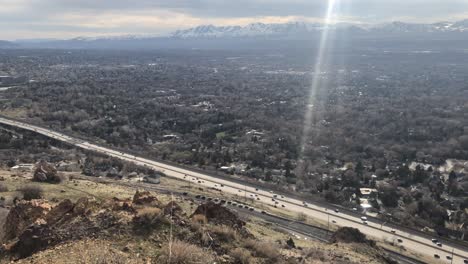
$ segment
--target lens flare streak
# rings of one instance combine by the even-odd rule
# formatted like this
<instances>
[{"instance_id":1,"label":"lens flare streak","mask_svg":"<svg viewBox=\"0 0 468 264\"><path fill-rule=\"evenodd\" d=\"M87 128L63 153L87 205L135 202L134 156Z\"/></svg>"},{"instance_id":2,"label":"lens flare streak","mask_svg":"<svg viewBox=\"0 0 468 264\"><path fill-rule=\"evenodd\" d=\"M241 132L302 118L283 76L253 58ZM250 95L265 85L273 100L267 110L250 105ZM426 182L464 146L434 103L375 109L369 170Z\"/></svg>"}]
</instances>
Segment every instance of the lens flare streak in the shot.
<instances>
[{"instance_id":1,"label":"lens flare streak","mask_svg":"<svg viewBox=\"0 0 468 264\"><path fill-rule=\"evenodd\" d=\"M327 81L322 74L327 68L327 63L330 59L330 56L327 56L330 49L333 43L329 41L331 32L332 31L330 25L335 14L337 3L340 0L329 0L327 10L325 17L325 24L320 37L320 40L311 83L306 112L305 111L304 123L304 127L302 135L300 154L299 157L302 158L311 130L313 122L317 117L315 109L317 109L317 98L318 92L322 91L326 85Z\"/></svg>"}]
</instances>

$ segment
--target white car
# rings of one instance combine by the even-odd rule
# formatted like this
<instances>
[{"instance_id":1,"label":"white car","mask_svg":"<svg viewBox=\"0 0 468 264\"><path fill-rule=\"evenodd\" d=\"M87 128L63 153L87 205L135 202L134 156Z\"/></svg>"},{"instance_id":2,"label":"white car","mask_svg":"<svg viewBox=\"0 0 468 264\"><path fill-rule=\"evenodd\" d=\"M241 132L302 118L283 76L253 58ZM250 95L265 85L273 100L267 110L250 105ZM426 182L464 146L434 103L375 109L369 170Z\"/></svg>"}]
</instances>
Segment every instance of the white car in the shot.
<instances>
[{"instance_id":1,"label":"white car","mask_svg":"<svg viewBox=\"0 0 468 264\"><path fill-rule=\"evenodd\" d=\"M363 216L361 218L362 221L367 221L367 217Z\"/></svg>"}]
</instances>

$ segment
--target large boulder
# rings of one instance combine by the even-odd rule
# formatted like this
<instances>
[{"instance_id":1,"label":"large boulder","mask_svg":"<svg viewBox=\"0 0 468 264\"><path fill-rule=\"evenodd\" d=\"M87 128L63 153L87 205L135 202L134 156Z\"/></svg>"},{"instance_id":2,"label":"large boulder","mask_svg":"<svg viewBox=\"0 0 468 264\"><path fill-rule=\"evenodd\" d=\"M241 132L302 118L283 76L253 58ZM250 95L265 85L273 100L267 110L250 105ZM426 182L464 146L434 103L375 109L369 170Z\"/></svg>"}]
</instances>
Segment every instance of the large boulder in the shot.
<instances>
[{"instance_id":1,"label":"large boulder","mask_svg":"<svg viewBox=\"0 0 468 264\"><path fill-rule=\"evenodd\" d=\"M163 211L165 215L173 215L181 213L183 211L182 209L176 202L172 201L163 207Z\"/></svg>"},{"instance_id":2,"label":"large boulder","mask_svg":"<svg viewBox=\"0 0 468 264\"><path fill-rule=\"evenodd\" d=\"M114 197L106 203L104 207L109 208L110 208L114 211L124 211L128 212L133 213L136 211L133 207L132 204L132 200L130 199L120 199L116 197Z\"/></svg>"},{"instance_id":3,"label":"large boulder","mask_svg":"<svg viewBox=\"0 0 468 264\"><path fill-rule=\"evenodd\" d=\"M4 227L4 238L6 241L14 238L18 236L30 225L35 222L39 219L44 219L48 212L51 211L52 207L47 201L43 200L38 200L24 201L24 200L17 203L10 211L7 216Z\"/></svg>"},{"instance_id":4,"label":"large boulder","mask_svg":"<svg viewBox=\"0 0 468 264\"><path fill-rule=\"evenodd\" d=\"M69 199L66 199L62 201L56 206L47 214L45 219L47 223L47 224L52 225L58 222L63 219L69 219L73 210L75 206Z\"/></svg>"},{"instance_id":5,"label":"large boulder","mask_svg":"<svg viewBox=\"0 0 468 264\"><path fill-rule=\"evenodd\" d=\"M93 198L82 197L78 199L73 208L73 214L76 215L89 215L94 212L99 208L99 204L97 200Z\"/></svg>"},{"instance_id":6,"label":"large boulder","mask_svg":"<svg viewBox=\"0 0 468 264\"><path fill-rule=\"evenodd\" d=\"M227 208L213 202L208 202L203 204L198 207L190 217L192 217L195 215L203 215L206 217L207 221L215 224L224 225L230 226L234 228L241 228L245 226L245 222L239 219L238 215Z\"/></svg>"},{"instance_id":7,"label":"large boulder","mask_svg":"<svg viewBox=\"0 0 468 264\"><path fill-rule=\"evenodd\" d=\"M143 191L137 190L133 198L133 204L137 205L154 206L159 207L160 205L160 203L157 198L148 191Z\"/></svg>"},{"instance_id":8,"label":"large boulder","mask_svg":"<svg viewBox=\"0 0 468 264\"><path fill-rule=\"evenodd\" d=\"M33 253L46 248L51 241L52 234L51 230L47 224L42 220L35 223L26 228L18 238L18 240L11 249L11 252L14 252L19 258L23 258L29 256Z\"/></svg>"},{"instance_id":9,"label":"large boulder","mask_svg":"<svg viewBox=\"0 0 468 264\"><path fill-rule=\"evenodd\" d=\"M42 182L57 183L61 181L61 179L58 174L56 167L51 164L47 163L47 162L42 160L36 164L33 175L33 180L35 181Z\"/></svg>"}]
</instances>

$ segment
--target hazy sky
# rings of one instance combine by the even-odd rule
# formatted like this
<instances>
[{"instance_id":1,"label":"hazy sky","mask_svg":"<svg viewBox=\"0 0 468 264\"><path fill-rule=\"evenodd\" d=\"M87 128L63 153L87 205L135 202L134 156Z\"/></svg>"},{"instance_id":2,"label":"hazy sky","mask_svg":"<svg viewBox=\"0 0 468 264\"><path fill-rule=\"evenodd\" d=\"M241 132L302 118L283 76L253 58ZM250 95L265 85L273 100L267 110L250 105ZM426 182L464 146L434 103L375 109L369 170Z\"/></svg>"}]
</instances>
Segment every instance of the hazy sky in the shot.
<instances>
[{"instance_id":1,"label":"hazy sky","mask_svg":"<svg viewBox=\"0 0 468 264\"><path fill-rule=\"evenodd\" d=\"M298 20L311 21L320 21L323 17L329 1L325 0L0 0L0 39L37 38L67 38L79 36L113 35L126 34L166 34L171 31L204 24L227 25L238 24L242 25L254 22L278 23ZM337 6L334 21L352 21L364 23L371 23L397 20L409 22L433 22L445 20L452 21L468 18L468 0L335 0Z\"/></svg>"}]
</instances>

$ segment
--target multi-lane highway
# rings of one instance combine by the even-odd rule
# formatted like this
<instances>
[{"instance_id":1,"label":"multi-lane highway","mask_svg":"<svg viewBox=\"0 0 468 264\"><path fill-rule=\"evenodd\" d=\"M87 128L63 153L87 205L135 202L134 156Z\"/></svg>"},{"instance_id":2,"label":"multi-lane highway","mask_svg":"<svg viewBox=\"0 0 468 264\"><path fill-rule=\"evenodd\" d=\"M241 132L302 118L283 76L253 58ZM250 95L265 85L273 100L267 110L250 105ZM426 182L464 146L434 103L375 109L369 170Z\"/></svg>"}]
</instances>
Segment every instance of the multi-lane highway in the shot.
<instances>
[{"instance_id":1,"label":"multi-lane highway","mask_svg":"<svg viewBox=\"0 0 468 264\"><path fill-rule=\"evenodd\" d=\"M348 226L358 228L366 235L380 241L387 240L403 246L406 250L414 252L442 263L468 263L468 249L454 244L438 246L428 236L424 236L415 232L411 232L404 228L392 228L373 221L364 221L361 216L344 212L338 212L318 204L306 203L296 198L276 194L261 188L257 188L242 184L237 181L232 181L225 178L221 178L195 171L166 164L101 146L54 131L15 120L0 117L0 123L32 131L78 147L84 149L104 154L134 163L135 164L148 167L162 172L171 177L203 186L208 187L214 187L220 189L224 192L238 195L242 197L247 197L253 199L257 202L298 213L303 213L308 216L324 222L331 222L335 225L342 226Z\"/></svg>"}]
</instances>

